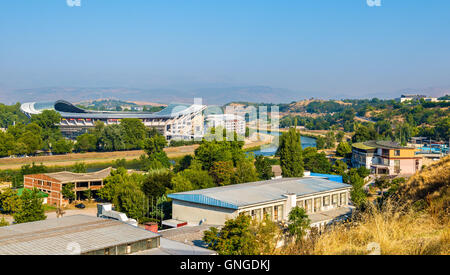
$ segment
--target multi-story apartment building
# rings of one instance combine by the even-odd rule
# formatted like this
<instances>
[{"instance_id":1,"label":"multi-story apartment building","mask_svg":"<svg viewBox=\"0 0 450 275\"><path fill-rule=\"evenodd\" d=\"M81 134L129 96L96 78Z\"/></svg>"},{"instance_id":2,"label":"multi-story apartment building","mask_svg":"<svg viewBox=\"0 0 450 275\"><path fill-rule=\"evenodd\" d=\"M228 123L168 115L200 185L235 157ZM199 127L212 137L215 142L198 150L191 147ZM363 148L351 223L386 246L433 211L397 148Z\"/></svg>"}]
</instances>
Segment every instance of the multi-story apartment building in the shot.
<instances>
[{"instance_id":1,"label":"multi-story apartment building","mask_svg":"<svg viewBox=\"0 0 450 275\"><path fill-rule=\"evenodd\" d=\"M403 175L410 175L420 170L422 163L422 157L416 154L417 149L409 147L402 146L395 142L385 141L366 141L368 142L354 143L352 146L352 167L359 167L363 166L371 170L372 174Z\"/></svg>"},{"instance_id":2,"label":"multi-story apartment building","mask_svg":"<svg viewBox=\"0 0 450 275\"><path fill-rule=\"evenodd\" d=\"M223 127L228 132L235 132L240 135L245 135L246 125L244 117L232 114L216 114L212 115L208 115L207 118L207 127L208 129L214 127Z\"/></svg>"}]
</instances>

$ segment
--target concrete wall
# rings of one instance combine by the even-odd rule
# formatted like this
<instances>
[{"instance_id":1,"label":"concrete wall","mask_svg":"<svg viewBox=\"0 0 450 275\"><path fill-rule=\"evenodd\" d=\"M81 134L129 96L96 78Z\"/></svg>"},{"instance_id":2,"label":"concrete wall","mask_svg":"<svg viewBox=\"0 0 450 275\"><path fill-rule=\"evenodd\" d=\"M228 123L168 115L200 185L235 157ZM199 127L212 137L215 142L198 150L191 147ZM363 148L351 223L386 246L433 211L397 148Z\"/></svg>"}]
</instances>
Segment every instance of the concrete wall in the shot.
<instances>
[{"instance_id":1,"label":"concrete wall","mask_svg":"<svg viewBox=\"0 0 450 275\"><path fill-rule=\"evenodd\" d=\"M176 200L172 200L172 218L175 219L188 222L191 225L198 225L203 218L206 224L217 225L223 225L227 219L232 219L236 217L238 212L237 210L225 208L217 207L194 203Z\"/></svg>"}]
</instances>

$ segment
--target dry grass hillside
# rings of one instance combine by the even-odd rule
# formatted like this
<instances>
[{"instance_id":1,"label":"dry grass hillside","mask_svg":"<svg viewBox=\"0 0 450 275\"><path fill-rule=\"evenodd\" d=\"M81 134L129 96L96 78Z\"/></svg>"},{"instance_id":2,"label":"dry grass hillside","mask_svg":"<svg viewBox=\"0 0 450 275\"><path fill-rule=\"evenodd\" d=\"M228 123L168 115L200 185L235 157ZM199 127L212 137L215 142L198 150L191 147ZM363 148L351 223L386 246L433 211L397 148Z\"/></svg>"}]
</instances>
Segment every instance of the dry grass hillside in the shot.
<instances>
[{"instance_id":1,"label":"dry grass hillside","mask_svg":"<svg viewBox=\"0 0 450 275\"><path fill-rule=\"evenodd\" d=\"M288 254L314 254L325 255L348 254L369 254L374 246L381 254L394 255L450 255L449 195L450 175L450 155L440 161L431 165L413 177L398 190L397 198L386 200L382 207L369 206L368 210L355 216L354 222L337 225L318 237L307 241L303 247L290 247Z\"/></svg>"}]
</instances>

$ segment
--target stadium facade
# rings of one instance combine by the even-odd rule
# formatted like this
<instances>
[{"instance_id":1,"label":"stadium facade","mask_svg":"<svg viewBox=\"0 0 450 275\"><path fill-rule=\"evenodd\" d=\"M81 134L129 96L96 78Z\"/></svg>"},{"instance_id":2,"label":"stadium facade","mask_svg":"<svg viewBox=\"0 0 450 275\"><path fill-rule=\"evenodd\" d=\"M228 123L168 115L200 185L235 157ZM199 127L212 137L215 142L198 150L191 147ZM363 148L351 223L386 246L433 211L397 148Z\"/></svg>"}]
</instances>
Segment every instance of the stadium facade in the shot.
<instances>
[{"instance_id":1,"label":"stadium facade","mask_svg":"<svg viewBox=\"0 0 450 275\"><path fill-rule=\"evenodd\" d=\"M87 132L89 128L93 128L96 122L101 121L106 125L119 124L123 118L137 118L141 120L145 126L156 129L169 140L190 140L203 136L204 122L203 110L207 109L205 105L197 104L190 105L176 104L172 104L160 111L155 113L141 112L123 112L101 111L95 111L83 109L76 106L69 102L63 100L59 100L54 102L37 102L23 103L20 108L23 113L29 117L41 113L45 110L54 110L61 115L60 128L64 136L68 138L75 138L80 135Z\"/></svg>"}]
</instances>

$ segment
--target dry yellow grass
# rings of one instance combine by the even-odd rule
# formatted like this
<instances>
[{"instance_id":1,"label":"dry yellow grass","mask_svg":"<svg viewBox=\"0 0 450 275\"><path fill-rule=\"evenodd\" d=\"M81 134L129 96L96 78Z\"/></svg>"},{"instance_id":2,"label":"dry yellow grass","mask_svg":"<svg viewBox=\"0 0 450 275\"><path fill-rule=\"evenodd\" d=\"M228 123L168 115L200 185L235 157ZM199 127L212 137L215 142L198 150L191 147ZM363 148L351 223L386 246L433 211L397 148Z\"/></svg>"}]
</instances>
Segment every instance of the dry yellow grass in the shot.
<instances>
[{"instance_id":1,"label":"dry yellow grass","mask_svg":"<svg viewBox=\"0 0 450 275\"><path fill-rule=\"evenodd\" d=\"M372 243L378 243L381 254L390 255L450 255L450 228L449 209L450 197L449 193L450 177L450 156L437 162L410 178L408 182L401 186L394 200L387 200L381 208L371 204L366 211L356 215L351 223L336 225L321 235L307 239L300 245L295 244L287 247L283 253L294 254L341 255L369 254L368 246Z\"/></svg>"},{"instance_id":2,"label":"dry yellow grass","mask_svg":"<svg viewBox=\"0 0 450 275\"><path fill-rule=\"evenodd\" d=\"M447 222L443 224L433 218L429 213L423 212L415 212L405 209L398 209L399 206L392 203L387 203L381 210L374 207L365 213L355 222L351 225L338 225L318 238L310 254L323 255L342 255L369 254L368 246L372 243L377 243L380 249L380 253L386 255L446 255L450 254L450 224Z\"/></svg>"}]
</instances>

